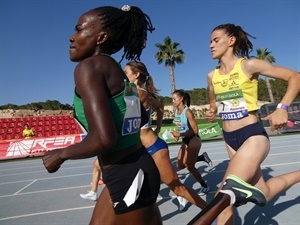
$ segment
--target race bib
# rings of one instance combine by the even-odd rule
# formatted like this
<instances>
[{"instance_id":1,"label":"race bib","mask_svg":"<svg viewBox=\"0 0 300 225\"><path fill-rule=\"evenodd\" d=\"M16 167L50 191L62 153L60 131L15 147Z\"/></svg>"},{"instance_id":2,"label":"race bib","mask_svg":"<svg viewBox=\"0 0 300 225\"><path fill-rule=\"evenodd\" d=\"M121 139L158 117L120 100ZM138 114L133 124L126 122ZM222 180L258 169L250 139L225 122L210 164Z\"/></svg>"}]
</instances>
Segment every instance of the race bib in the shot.
<instances>
[{"instance_id":1,"label":"race bib","mask_svg":"<svg viewBox=\"0 0 300 225\"><path fill-rule=\"evenodd\" d=\"M234 90L214 95L216 96L216 101L218 109L218 113L219 117L223 120L238 120L244 117L248 116L248 111L245 99L244 100L243 94L241 89L236 89L238 90Z\"/></svg>"},{"instance_id":2,"label":"race bib","mask_svg":"<svg viewBox=\"0 0 300 225\"><path fill-rule=\"evenodd\" d=\"M180 117L174 117L173 122L177 127L177 130L180 132L186 132L184 131L188 130L188 126L186 126L183 124L182 123Z\"/></svg>"},{"instance_id":3,"label":"race bib","mask_svg":"<svg viewBox=\"0 0 300 225\"><path fill-rule=\"evenodd\" d=\"M141 122L141 111L140 100L138 96L137 86L133 83L129 83L125 81L125 85L124 98L126 105L126 110L123 122L122 130L122 134L123 136L138 132L140 128Z\"/></svg>"}]
</instances>

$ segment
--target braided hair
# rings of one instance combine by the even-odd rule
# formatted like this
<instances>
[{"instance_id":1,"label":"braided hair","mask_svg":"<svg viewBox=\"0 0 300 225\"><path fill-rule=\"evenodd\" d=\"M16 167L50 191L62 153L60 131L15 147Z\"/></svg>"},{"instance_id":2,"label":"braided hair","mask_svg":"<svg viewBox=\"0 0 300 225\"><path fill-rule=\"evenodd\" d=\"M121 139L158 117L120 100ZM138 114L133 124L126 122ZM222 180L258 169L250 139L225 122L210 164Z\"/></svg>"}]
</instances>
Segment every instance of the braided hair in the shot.
<instances>
[{"instance_id":1,"label":"braided hair","mask_svg":"<svg viewBox=\"0 0 300 225\"><path fill-rule=\"evenodd\" d=\"M135 6L129 6L127 5L122 7L122 9L110 6L106 6L100 7L90 10L90 12L96 13L100 23L101 29L106 30L109 34L109 47L103 51L108 54L113 54L119 51L124 47L124 51L120 63L124 58L124 57L128 60L139 60L143 49L146 47L147 35L147 31L154 31L150 18L139 8Z\"/></svg>"},{"instance_id":2,"label":"braided hair","mask_svg":"<svg viewBox=\"0 0 300 225\"><path fill-rule=\"evenodd\" d=\"M228 35L230 37L234 36L236 39L233 50L235 55L239 56L240 57L245 57L250 58L249 54L253 49L253 44L249 41L248 36L255 39L256 38L252 36L246 32L239 26L237 26L233 24L227 23L229 24L223 24L218 26L214 28L212 32L216 30L224 30Z\"/></svg>"}]
</instances>

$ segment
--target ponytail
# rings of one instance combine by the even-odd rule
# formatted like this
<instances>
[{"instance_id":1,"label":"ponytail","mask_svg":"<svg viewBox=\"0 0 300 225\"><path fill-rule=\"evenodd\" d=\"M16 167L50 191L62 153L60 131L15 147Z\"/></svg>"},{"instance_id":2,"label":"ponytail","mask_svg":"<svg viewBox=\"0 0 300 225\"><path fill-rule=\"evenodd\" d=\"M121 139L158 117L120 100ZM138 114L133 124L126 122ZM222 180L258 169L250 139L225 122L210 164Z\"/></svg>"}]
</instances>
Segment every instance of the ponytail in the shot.
<instances>
[{"instance_id":1,"label":"ponytail","mask_svg":"<svg viewBox=\"0 0 300 225\"><path fill-rule=\"evenodd\" d=\"M230 38L232 36L236 38L236 42L234 44L233 48L234 54L240 57L245 57L250 58L249 54L253 49L253 45L250 41L248 37L255 38L246 32L239 26L237 26L233 24L223 24L214 28L213 31L218 30L224 30Z\"/></svg>"}]
</instances>

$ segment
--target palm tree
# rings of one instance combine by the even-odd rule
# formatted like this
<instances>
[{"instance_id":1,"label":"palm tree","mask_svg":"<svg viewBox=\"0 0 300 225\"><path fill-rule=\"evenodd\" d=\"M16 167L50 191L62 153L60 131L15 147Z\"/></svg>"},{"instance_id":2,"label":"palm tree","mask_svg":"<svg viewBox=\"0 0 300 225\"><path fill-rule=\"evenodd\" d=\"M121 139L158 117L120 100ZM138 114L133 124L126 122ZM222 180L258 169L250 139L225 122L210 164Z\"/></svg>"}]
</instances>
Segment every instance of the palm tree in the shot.
<instances>
[{"instance_id":1,"label":"palm tree","mask_svg":"<svg viewBox=\"0 0 300 225\"><path fill-rule=\"evenodd\" d=\"M275 62L275 58L273 56L269 55L271 52L268 52L266 47L266 49L260 49L260 48L256 50L257 52L257 56L252 56L255 58L267 61L270 63L274 63ZM274 98L271 85L268 77L265 77L266 84L267 88L270 98L271 103L274 103Z\"/></svg>"},{"instance_id":2,"label":"palm tree","mask_svg":"<svg viewBox=\"0 0 300 225\"><path fill-rule=\"evenodd\" d=\"M155 54L155 57L158 64L164 63L166 67L169 67L171 85L172 94L176 89L175 84L175 80L174 69L176 64L180 64L184 62L184 53L182 50L178 50L177 47L181 44L177 42L172 43L170 38L169 36L164 39L164 43L162 44L158 43L154 45L160 50Z\"/></svg>"}]
</instances>

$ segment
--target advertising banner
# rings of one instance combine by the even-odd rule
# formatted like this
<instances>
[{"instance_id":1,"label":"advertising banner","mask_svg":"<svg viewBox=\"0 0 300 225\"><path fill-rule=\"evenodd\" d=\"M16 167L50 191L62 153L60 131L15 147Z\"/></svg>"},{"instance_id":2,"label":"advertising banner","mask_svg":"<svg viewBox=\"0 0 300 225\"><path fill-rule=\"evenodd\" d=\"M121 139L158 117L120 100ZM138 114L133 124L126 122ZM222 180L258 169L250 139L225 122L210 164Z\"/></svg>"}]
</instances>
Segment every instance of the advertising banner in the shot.
<instances>
[{"instance_id":1,"label":"advertising banner","mask_svg":"<svg viewBox=\"0 0 300 225\"><path fill-rule=\"evenodd\" d=\"M0 160L10 159L17 158L22 158L36 156L41 156L47 151L59 148L63 148L73 144L80 143L87 134L77 134L75 135L68 135L51 137L47 137L24 139L18 139L4 140L0 142ZM220 137L222 134L221 128L218 123L208 123L204 124L198 124L199 134L202 140L206 140L218 137ZM176 125L171 125L166 127L162 127L159 136L168 143L176 143L171 137L170 131L176 129ZM179 143L181 140L179 138Z\"/></svg>"},{"instance_id":2,"label":"advertising banner","mask_svg":"<svg viewBox=\"0 0 300 225\"><path fill-rule=\"evenodd\" d=\"M218 137L221 137L222 133L221 127L220 127L219 123L207 123L203 124L198 124L199 132L199 134L202 140L206 140ZM172 139L171 132L172 130L176 130L177 127L174 125L169 125L171 126L166 126L162 127L160 133L157 135L167 142L168 143L177 143ZM181 138L177 141L180 142L181 142Z\"/></svg>"},{"instance_id":3,"label":"advertising banner","mask_svg":"<svg viewBox=\"0 0 300 225\"><path fill-rule=\"evenodd\" d=\"M76 135L72 135L60 136L40 138L20 139L16 139L4 141L0 141L0 160L6 159L17 158L23 158L27 157L43 155L47 151L54 149L66 147L73 144L78 143L82 140L85 135L78 134Z\"/></svg>"},{"instance_id":4,"label":"advertising banner","mask_svg":"<svg viewBox=\"0 0 300 225\"><path fill-rule=\"evenodd\" d=\"M300 110L294 110L296 111L292 111L288 112L288 121L286 125L281 128L278 132L279 133L299 132L300 132Z\"/></svg>"}]
</instances>

